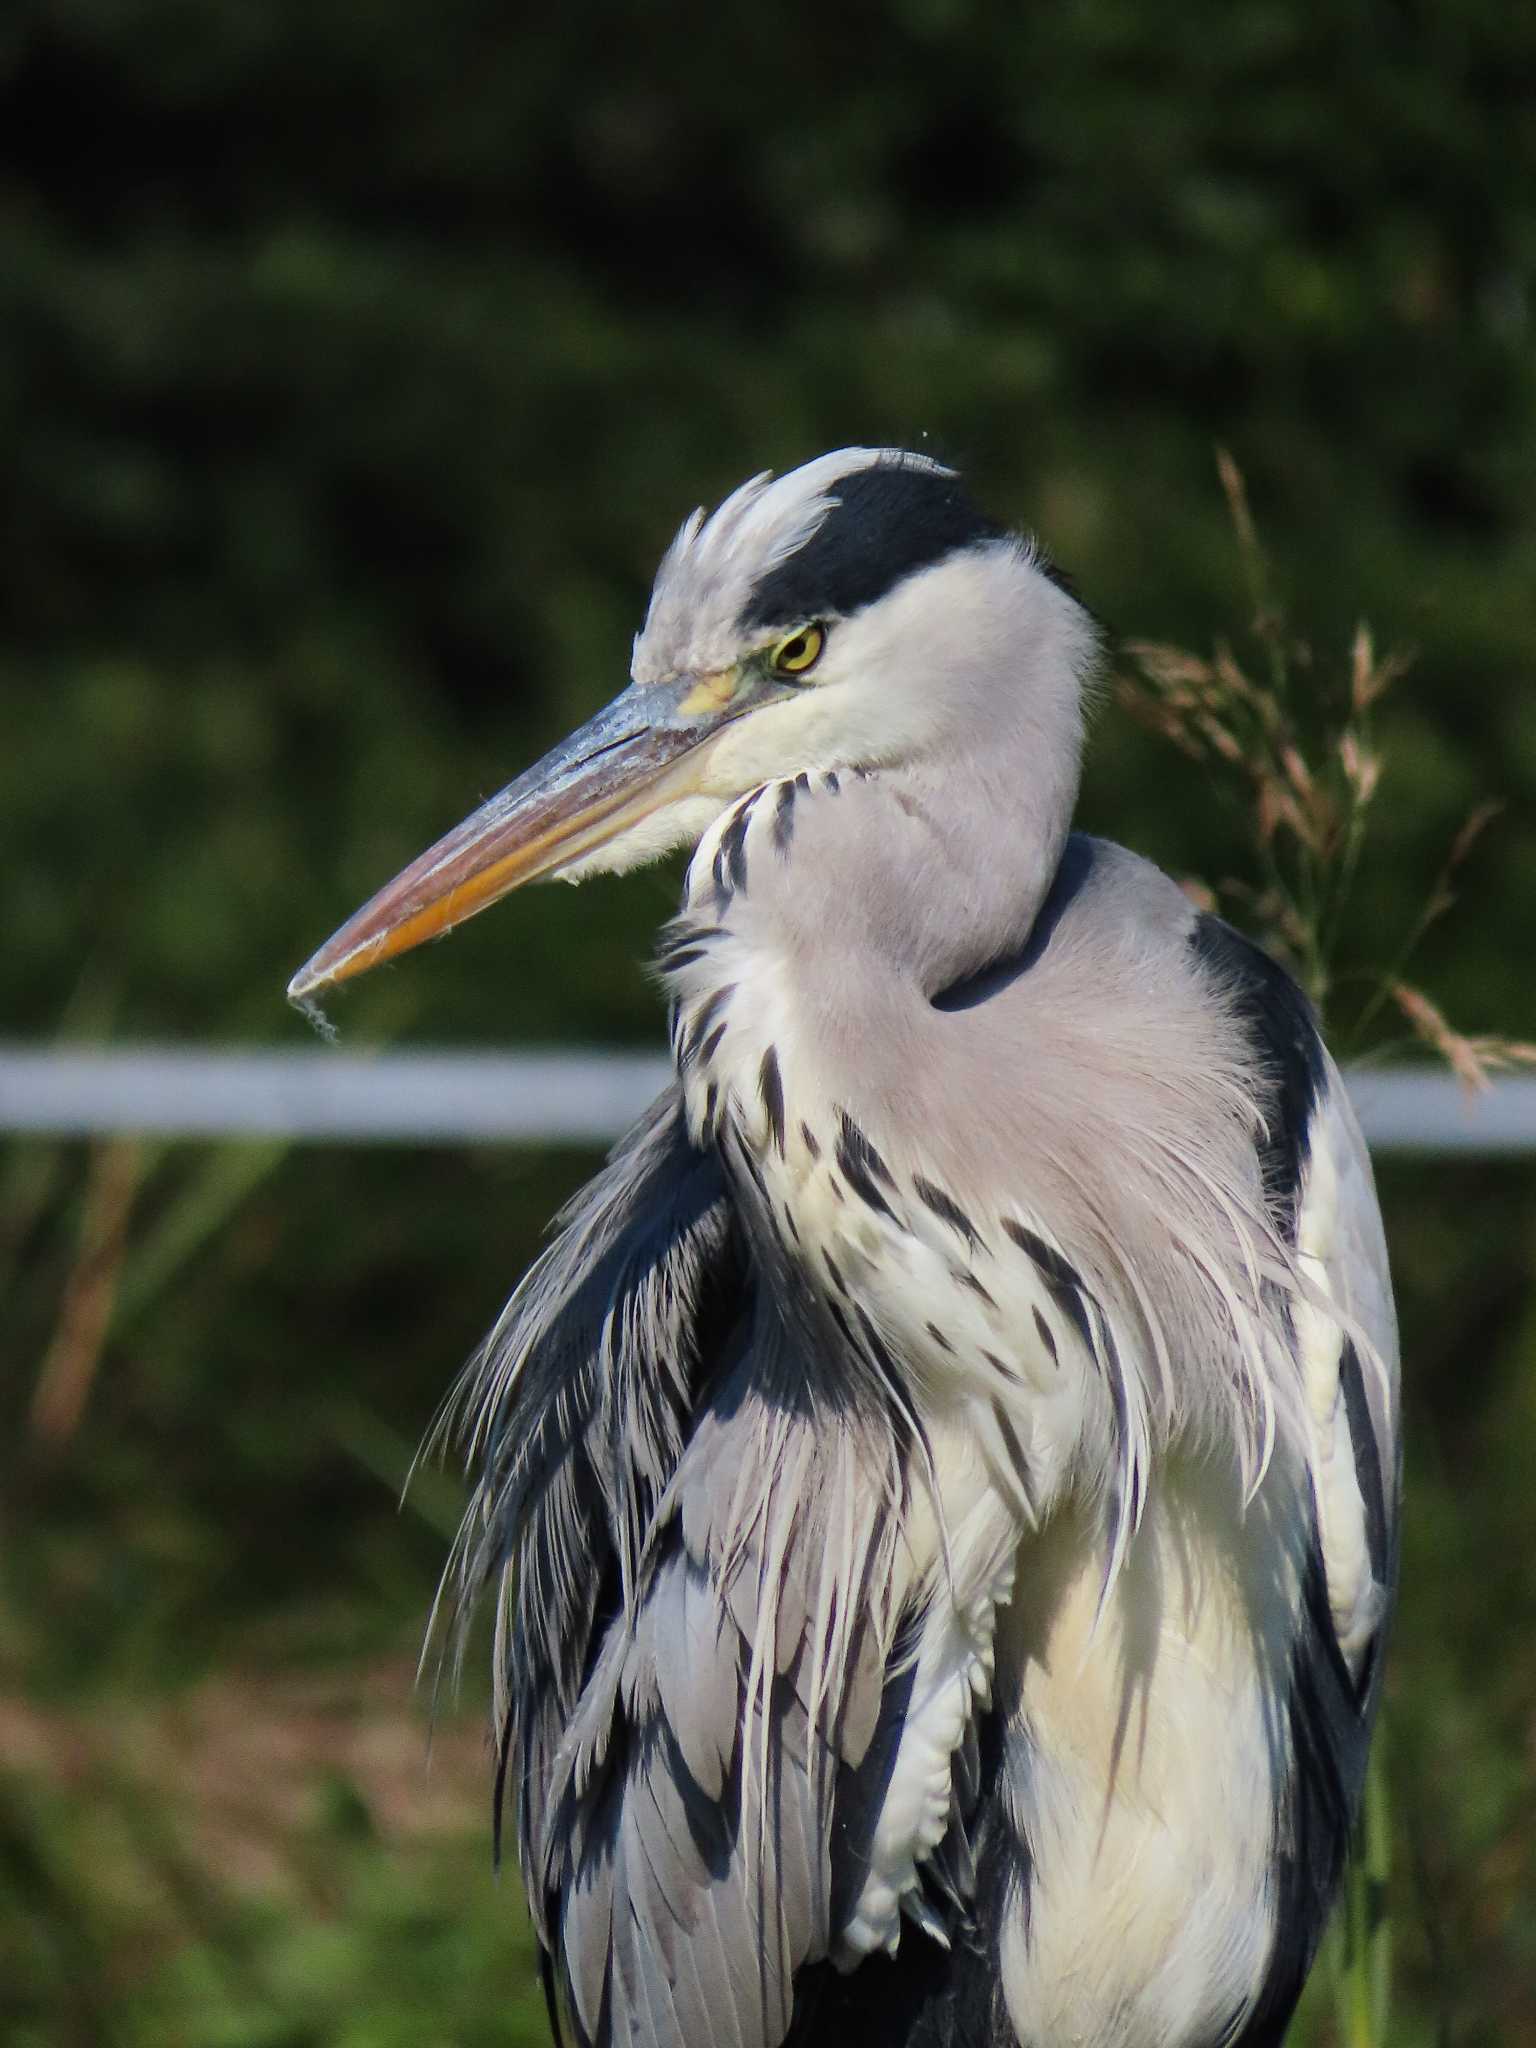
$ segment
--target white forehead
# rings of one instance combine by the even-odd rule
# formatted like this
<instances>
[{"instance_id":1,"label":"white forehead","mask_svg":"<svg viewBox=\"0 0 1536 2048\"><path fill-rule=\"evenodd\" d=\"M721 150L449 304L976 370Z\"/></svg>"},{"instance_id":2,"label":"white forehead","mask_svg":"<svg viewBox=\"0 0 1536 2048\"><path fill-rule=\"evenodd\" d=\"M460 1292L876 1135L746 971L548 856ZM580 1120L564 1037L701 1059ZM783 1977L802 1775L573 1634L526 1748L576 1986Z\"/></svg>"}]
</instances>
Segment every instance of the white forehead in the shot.
<instances>
[{"instance_id":1,"label":"white forehead","mask_svg":"<svg viewBox=\"0 0 1536 2048\"><path fill-rule=\"evenodd\" d=\"M740 620L756 583L805 545L837 502L836 485L842 478L886 461L943 475L952 473L927 458L892 449L853 447L827 453L778 478L766 471L742 484L708 518L700 507L683 524L658 569L644 627L636 637L631 672L635 682L657 682L685 673L701 673L729 666L740 655Z\"/></svg>"}]
</instances>

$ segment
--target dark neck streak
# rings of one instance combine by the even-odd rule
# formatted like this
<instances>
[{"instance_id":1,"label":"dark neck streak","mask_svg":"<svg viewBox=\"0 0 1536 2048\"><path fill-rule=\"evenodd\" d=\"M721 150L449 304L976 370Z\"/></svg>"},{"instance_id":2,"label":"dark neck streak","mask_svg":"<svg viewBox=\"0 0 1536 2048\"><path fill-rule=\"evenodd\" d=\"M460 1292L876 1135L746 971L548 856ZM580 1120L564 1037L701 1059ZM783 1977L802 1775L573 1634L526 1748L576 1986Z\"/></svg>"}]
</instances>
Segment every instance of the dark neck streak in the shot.
<instances>
[{"instance_id":1,"label":"dark neck streak","mask_svg":"<svg viewBox=\"0 0 1536 2048\"><path fill-rule=\"evenodd\" d=\"M929 1006L953 1008L959 991L975 1001L988 977L1023 957L1058 882L1076 790L1075 770L1052 789L997 758L946 765L942 774L920 767L889 768L854 789L845 815L848 831L827 852L827 882L860 922L850 937L862 961L897 975Z\"/></svg>"},{"instance_id":2,"label":"dark neck streak","mask_svg":"<svg viewBox=\"0 0 1536 2048\"><path fill-rule=\"evenodd\" d=\"M718 916L722 939L694 969L687 1014L721 1035L708 1060L687 1063L692 1088L702 1097L714 1083L721 1103L730 1089L770 1126L824 1120L841 1108L895 1106L945 1048L942 1010L977 996L983 976L1020 957L1058 875L1075 791L1075 772L1062 773L1055 788L1007 769L1001 750L987 763L946 762L944 771L905 767L814 782L794 807L790 831L775 840L776 806L760 804L741 852L739 881L726 902L698 906ZM715 974L731 989L727 1007L718 1003L704 979ZM765 1071L773 1100L760 1101Z\"/></svg>"},{"instance_id":3,"label":"dark neck streak","mask_svg":"<svg viewBox=\"0 0 1536 2048\"><path fill-rule=\"evenodd\" d=\"M1061 918L1093 871L1094 841L1080 832L1067 837L1054 877L1021 945L1005 952L982 967L960 977L931 997L933 1008L951 1013L972 1008L994 997L1036 964L1049 944Z\"/></svg>"}]
</instances>

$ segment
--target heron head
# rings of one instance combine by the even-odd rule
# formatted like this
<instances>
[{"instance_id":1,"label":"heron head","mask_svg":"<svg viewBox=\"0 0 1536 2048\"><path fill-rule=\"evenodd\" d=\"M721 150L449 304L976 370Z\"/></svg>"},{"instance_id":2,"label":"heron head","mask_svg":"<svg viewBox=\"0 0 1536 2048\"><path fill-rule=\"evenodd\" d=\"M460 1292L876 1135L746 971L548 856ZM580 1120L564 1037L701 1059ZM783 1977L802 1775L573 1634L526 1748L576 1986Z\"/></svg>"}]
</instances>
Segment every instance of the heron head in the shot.
<instances>
[{"instance_id":1,"label":"heron head","mask_svg":"<svg viewBox=\"0 0 1536 2048\"><path fill-rule=\"evenodd\" d=\"M629 869L698 839L726 805L763 782L804 772L887 766L932 755L964 730L983 733L1001 714L1000 683L1016 680L1015 703L1062 712L1075 746L1081 677L1091 655L1093 631L1080 607L1047 576L1032 549L978 512L957 473L925 457L893 450L850 448L825 455L778 479L764 473L739 487L709 518L698 510L682 526L658 570L646 621L634 644L630 686L603 710L421 856L347 922L292 979L288 995L298 1001L444 932L526 881Z\"/></svg>"}]
</instances>

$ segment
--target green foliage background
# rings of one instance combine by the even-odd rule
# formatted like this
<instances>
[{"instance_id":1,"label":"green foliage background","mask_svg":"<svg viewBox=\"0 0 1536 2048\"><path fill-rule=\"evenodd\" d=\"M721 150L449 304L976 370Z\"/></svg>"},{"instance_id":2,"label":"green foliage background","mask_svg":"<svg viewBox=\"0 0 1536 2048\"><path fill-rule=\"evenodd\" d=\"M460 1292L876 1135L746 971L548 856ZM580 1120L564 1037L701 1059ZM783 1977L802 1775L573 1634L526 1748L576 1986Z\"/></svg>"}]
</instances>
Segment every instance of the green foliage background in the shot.
<instances>
[{"instance_id":1,"label":"green foliage background","mask_svg":"<svg viewBox=\"0 0 1536 2048\"><path fill-rule=\"evenodd\" d=\"M1505 0L1190 0L1176 11L1105 0L1009 11L940 0L725 10L577 3L524 18L480 0L13 0L0 16L1 1029L13 1038L303 1040L280 992L296 961L397 865L620 684L653 563L681 514L751 472L856 439L916 442L963 460L988 504L1039 530L1113 631L1202 645L1243 625L1244 601L1211 451L1235 451L1298 625L1334 655L1362 616L1419 657L1381 719L1388 773L1348 948L1369 964L1409 918L1474 798L1508 801L1420 975L1459 1023L1532 1034L1531 936L1536 930L1536 15ZM489 1877L477 1681L426 1765L410 1665L457 1496L443 1477L394 1503L418 1431L588 1159L565 1154L15 1146L0 1162L4 1433L0 1440L0 2028L9 2042L378 2048L541 2039L514 1883ZM1536 2040L1536 1582L1533 1186L1529 1168L1395 1163L1383 1176L1407 1336L1410 1514L1389 1711L1397 2043ZM652 875L583 892L536 892L359 990L339 1013L347 1041L658 1041L661 1018L641 964L675 879ZM1107 716L1095 743L1084 818L1186 873L1231 870L1232 823L1156 741ZM1296 2038L1336 2038L1321 1996Z\"/></svg>"}]
</instances>

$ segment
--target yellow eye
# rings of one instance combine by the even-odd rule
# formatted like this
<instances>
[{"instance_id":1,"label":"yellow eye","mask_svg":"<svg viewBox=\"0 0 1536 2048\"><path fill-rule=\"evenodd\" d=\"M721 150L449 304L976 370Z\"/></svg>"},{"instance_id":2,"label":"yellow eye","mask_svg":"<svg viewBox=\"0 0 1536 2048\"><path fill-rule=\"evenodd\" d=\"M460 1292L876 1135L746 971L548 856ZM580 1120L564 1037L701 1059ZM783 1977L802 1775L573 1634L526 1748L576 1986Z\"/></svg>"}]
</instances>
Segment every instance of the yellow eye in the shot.
<instances>
[{"instance_id":1,"label":"yellow eye","mask_svg":"<svg viewBox=\"0 0 1536 2048\"><path fill-rule=\"evenodd\" d=\"M800 629L781 642L772 653L772 666L776 673L794 676L803 675L813 668L822 654L826 637L825 629L816 623Z\"/></svg>"}]
</instances>

